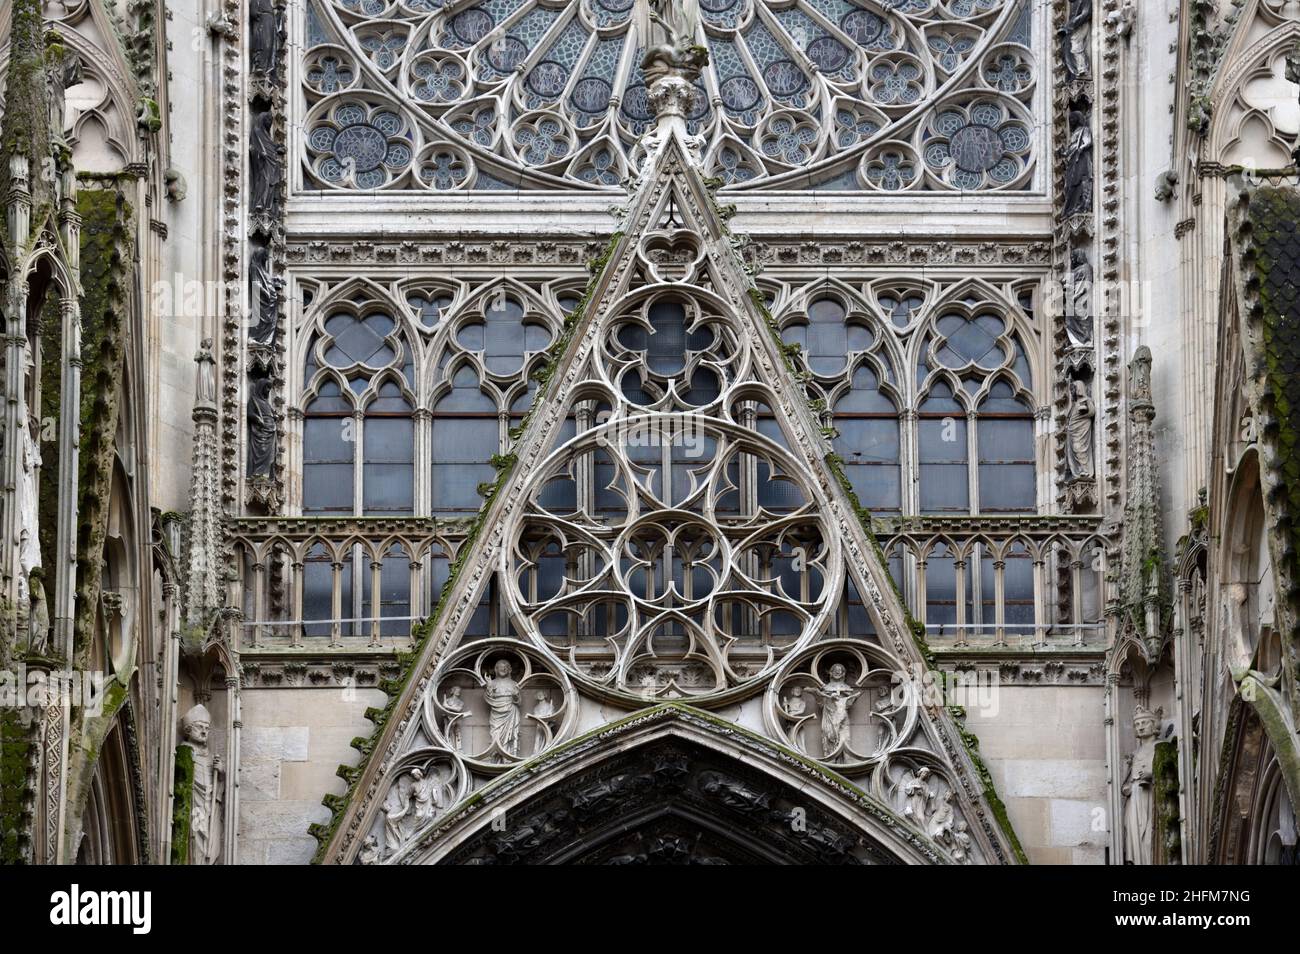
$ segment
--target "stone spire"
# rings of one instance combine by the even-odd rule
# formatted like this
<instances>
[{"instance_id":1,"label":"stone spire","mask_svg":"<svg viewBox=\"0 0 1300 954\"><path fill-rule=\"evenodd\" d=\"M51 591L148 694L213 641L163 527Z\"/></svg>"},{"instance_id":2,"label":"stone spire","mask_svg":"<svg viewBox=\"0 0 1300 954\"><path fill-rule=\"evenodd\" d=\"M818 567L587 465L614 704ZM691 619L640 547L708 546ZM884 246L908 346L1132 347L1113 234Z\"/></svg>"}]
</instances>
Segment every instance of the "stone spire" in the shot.
<instances>
[{"instance_id":1,"label":"stone spire","mask_svg":"<svg viewBox=\"0 0 1300 954\"><path fill-rule=\"evenodd\" d=\"M219 480L220 459L217 430L218 421L215 360L211 339L204 339L196 356L196 394L193 412L194 429L192 451L191 497L185 595L185 624L191 627L203 626L212 612L222 604L218 569L220 557L219 546L220 495Z\"/></svg>"},{"instance_id":2,"label":"stone spire","mask_svg":"<svg viewBox=\"0 0 1300 954\"><path fill-rule=\"evenodd\" d=\"M1135 631L1141 640L1148 660L1155 661L1159 656L1164 640L1163 609L1167 602L1164 567L1161 550L1162 526L1153 426L1155 415L1151 383L1152 354L1146 345L1138 348L1129 366L1129 459L1123 529L1120 590L1121 627Z\"/></svg>"}]
</instances>

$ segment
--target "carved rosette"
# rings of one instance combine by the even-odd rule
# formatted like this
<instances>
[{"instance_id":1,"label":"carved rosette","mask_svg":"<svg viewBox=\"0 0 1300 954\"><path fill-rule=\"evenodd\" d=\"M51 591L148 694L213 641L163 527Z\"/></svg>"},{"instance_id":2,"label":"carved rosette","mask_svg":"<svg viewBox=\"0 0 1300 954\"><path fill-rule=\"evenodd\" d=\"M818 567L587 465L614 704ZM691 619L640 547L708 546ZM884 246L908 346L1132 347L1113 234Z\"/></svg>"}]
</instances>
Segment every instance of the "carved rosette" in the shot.
<instances>
[{"instance_id":1,"label":"carved rosette","mask_svg":"<svg viewBox=\"0 0 1300 954\"><path fill-rule=\"evenodd\" d=\"M423 702L422 720L425 734L477 772L487 774L501 773L547 750L570 735L577 719L577 699L570 681L562 671L530 646L510 638L471 642L446 659L432 680Z\"/></svg>"},{"instance_id":2,"label":"carved rosette","mask_svg":"<svg viewBox=\"0 0 1300 954\"><path fill-rule=\"evenodd\" d=\"M894 751L910 742L917 728L920 694L901 661L879 646L852 638L817 643L787 661L771 682L765 697L764 714L770 732L784 743L846 775L869 771Z\"/></svg>"}]
</instances>

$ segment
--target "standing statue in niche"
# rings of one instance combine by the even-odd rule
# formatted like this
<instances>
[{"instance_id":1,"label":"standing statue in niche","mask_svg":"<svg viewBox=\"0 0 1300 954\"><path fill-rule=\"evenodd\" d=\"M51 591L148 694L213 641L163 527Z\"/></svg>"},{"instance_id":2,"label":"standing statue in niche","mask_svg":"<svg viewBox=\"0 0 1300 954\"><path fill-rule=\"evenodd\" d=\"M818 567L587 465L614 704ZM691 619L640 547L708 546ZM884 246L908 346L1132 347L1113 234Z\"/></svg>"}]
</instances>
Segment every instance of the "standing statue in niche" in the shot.
<instances>
[{"instance_id":1,"label":"standing statue in niche","mask_svg":"<svg viewBox=\"0 0 1300 954\"><path fill-rule=\"evenodd\" d=\"M79 55L65 48L60 56L53 56L51 47L56 48L62 43L62 38L55 30L46 34L47 54L45 72L49 133L55 142L66 143L66 90L82 82L82 67Z\"/></svg>"},{"instance_id":2,"label":"standing statue in niche","mask_svg":"<svg viewBox=\"0 0 1300 954\"><path fill-rule=\"evenodd\" d=\"M21 469L16 503L18 508L20 552L19 599L31 599L30 580L34 571L41 563L38 508L39 502L39 478L42 461L39 442L39 430L34 437L33 428L39 428L39 421L25 421L26 414L20 415L19 436L21 443ZM30 636L35 641L36 635L34 630Z\"/></svg>"},{"instance_id":3,"label":"standing statue in niche","mask_svg":"<svg viewBox=\"0 0 1300 954\"><path fill-rule=\"evenodd\" d=\"M1087 478L1093 477L1095 473L1094 448L1094 432L1095 410L1086 382L1075 379L1071 384L1071 396L1067 418L1067 452L1066 456L1067 472L1070 479Z\"/></svg>"},{"instance_id":4,"label":"standing statue in niche","mask_svg":"<svg viewBox=\"0 0 1300 954\"><path fill-rule=\"evenodd\" d=\"M194 359L198 366L196 386L196 404L205 405L215 405L217 397L215 362L215 357L213 351L213 340L209 338L204 338Z\"/></svg>"},{"instance_id":5,"label":"standing statue in niche","mask_svg":"<svg viewBox=\"0 0 1300 954\"><path fill-rule=\"evenodd\" d=\"M847 671L842 663L833 663L829 671L830 680L813 690L822 700L821 732L822 736L822 759L829 759L845 756L850 739L849 707L862 693L851 688L845 680Z\"/></svg>"},{"instance_id":6,"label":"standing statue in niche","mask_svg":"<svg viewBox=\"0 0 1300 954\"><path fill-rule=\"evenodd\" d=\"M271 394L273 383L269 375L250 377L250 392L248 402L248 476L270 476L274 465L277 425Z\"/></svg>"},{"instance_id":7,"label":"standing statue in niche","mask_svg":"<svg viewBox=\"0 0 1300 954\"><path fill-rule=\"evenodd\" d=\"M1152 364L1152 355L1148 346L1142 345L1135 351L1134 356L1129 366L1129 392L1131 401L1143 401L1148 402L1152 400L1152 386L1151 382Z\"/></svg>"},{"instance_id":8,"label":"standing statue in niche","mask_svg":"<svg viewBox=\"0 0 1300 954\"><path fill-rule=\"evenodd\" d=\"M1062 60L1068 82L1091 78L1090 48L1091 38L1092 0L1070 0L1068 15L1065 24L1059 31Z\"/></svg>"},{"instance_id":9,"label":"standing statue in niche","mask_svg":"<svg viewBox=\"0 0 1300 954\"><path fill-rule=\"evenodd\" d=\"M1065 313L1067 335L1071 345L1078 347L1087 347L1092 345L1094 324L1092 312L1092 297L1094 272L1085 249L1075 249L1071 254L1071 267Z\"/></svg>"},{"instance_id":10,"label":"standing statue in niche","mask_svg":"<svg viewBox=\"0 0 1300 954\"><path fill-rule=\"evenodd\" d=\"M250 140L250 187L249 206L253 215L262 215L272 219L276 217L279 206L279 195L284 168L285 146L275 140L273 125L273 116L270 110L264 110L258 114L252 125Z\"/></svg>"},{"instance_id":11,"label":"standing statue in niche","mask_svg":"<svg viewBox=\"0 0 1300 954\"><path fill-rule=\"evenodd\" d=\"M1084 111L1075 109L1069 112L1069 138L1065 148L1065 182L1064 215L1087 214L1092 210L1094 176L1093 153L1093 141L1089 117Z\"/></svg>"},{"instance_id":12,"label":"standing statue in niche","mask_svg":"<svg viewBox=\"0 0 1300 954\"><path fill-rule=\"evenodd\" d=\"M498 750L497 756L518 756L520 720L520 686L512 677L512 666L507 659L498 659L493 667L493 674L486 682L484 697L489 707L489 731L493 742Z\"/></svg>"},{"instance_id":13,"label":"standing statue in niche","mask_svg":"<svg viewBox=\"0 0 1300 954\"><path fill-rule=\"evenodd\" d=\"M1158 715L1140 705L1135 708L1133 720L1137 746L1129 761L1127 774L1121 789L1124 798L1123 825L1123 859L1125 864L1148 865L1153 863L1154 794L1153 789L1153 772L1156 738L1158 731Z\"/></svg>"},{"instance_id":14,"label":"standing statue in niche","mask_svg":"<svg viewBox=\"0 0 1300 954\"><path fill-rule=\"evenodd\" d=\"M274 72L278 63L280 31L280 16L275 7L275 0L251 0L249 8L249 23L250 67L253 72Z\"/></svg>"},{"instance_id":15,"label":"standing statue in niche","mask_svg":"<svg viewBox=\"0 0 1300 954\"><path fill-rule=\"evenodd\" d=\"M250 258L250 294L252 306L249 335L252 341L263 344L268 343L274 336L278 321L278 315L284 281L280 278L272 278L270 266L269 247L256 246Z\"/></svg>"},{"instance_id":16,"label":"standing statue in niche","mask_svg":"<svg viewBox=\"0 0 1300 954\"><path fill-rule=\"evenodd\" d=\"M211 865L217 862L222 846L225 776L220 756L209 753L209 738L211 716L205 706L197 704L182 719L181 727L185 742L193 751L193 776L191 806L189 859L191 864Z\"/></svg>"},{"instance_id":17,"label":"standing statue in niche","mask_svg":"<svg viewBox=\"0 0 1300 954\"><path fill-rule=\"evenodd\" d=\"M50 625L49 610L43 581L44 573L42 567L34 567L28 574L28 598L30 610L28 627L29 653L35 656L44 656L48 651L48 647Z\"/></svg>"}]
</instances>

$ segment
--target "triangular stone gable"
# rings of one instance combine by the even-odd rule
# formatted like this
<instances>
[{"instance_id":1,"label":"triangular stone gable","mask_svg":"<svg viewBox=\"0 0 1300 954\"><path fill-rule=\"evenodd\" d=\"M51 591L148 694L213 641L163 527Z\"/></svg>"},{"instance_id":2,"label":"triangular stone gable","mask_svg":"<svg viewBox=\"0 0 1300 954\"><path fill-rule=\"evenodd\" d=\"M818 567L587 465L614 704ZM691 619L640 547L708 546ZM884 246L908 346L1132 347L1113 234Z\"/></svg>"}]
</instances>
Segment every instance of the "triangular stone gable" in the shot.
<instances>
[{"instance_id":1,"label":"triangular stone gable","mask_svg":"<svg viewBox=\"0 0 1300 954\"><path fill-rule=\"evenodd\" d=\"M929 668L877 549L833 465L833 455L708 188L679 138L671 135L641 177L625 222L568 336L557 343L553 366L514 449L512 467L480 517L481 531L467 543L435 624L362 769L344 772L356 779L320 856L329 863L408 856L432 817L529 757L565 744L582 730L598 728L610 702L628 711L678 699L756 723L797 757L824 756L830 769L859 777L860 790L961 861L1013 862L1012 841L997 823L1001 808L939 698L923 698L915 681L888 698L880 680L892 672L926 674ZM606 519L546 509L543 486L591 463L620 422L636 427L661 422L674 448L688 421L701 427L714 457L675 484L670 448L660 468L650 457L605 468L630 509ZM540 558L521 557L528 522L553 527L583 555L565 558L559 602L609 601L605 627L552 639L540 618L550 607L517 594L535 586ZM684 300L705 302L680 327L683 358L660 354L658 362L624 355L629 340L660 334L639 299L677 288ZM488 640L464 638L465 627L496 574L511 627ZM796 685L833 708L837 692L847 696L841 739L788 691ZM564 431L576 398L598 407L604 398L610 418ZM797 501L785 508L753 504L760 485L788 485ZM638 524L643 511L664 542L659 550L616 523ZM866 693L871 728L849 728L848 706ZM845 625L840 602L853 592L870 622ZM742 402L752 415L747 437L729 415ZM720 398L687 380L692 368L717 384ZM720 594L701 613L694 580ZM751 505L719 517L723 502L746 494ZM743 638L729 632L731 618L750 621ZM589 625L596 615L576 608L569 614ZM468 715L471 696L481 713L478 725ZM706 554L688 566L684 551ZM751 422L761 408L767 429ZM693 357L692 339L708 354Z\"/></svg>"}]
</instances>

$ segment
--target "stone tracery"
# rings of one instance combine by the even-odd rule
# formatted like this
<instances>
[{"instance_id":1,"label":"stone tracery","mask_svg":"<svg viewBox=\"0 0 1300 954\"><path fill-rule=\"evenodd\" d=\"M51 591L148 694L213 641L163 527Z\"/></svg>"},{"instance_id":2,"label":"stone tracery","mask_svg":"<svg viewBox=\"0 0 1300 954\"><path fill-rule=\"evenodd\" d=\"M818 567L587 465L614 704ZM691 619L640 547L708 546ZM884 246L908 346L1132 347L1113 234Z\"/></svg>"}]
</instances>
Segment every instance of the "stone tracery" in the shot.
<instances>
[{"instance_id":1,"label":"stone tracery","mask_svg":"<svg viewBox=\"0 0 1300 954\"><path fill-rule=\"evenodd\" d=\"M653 124L654 111L642 58L651 44L646 17L632 0L517 0L449 5L437 0L333 0L308 7L306 53L299 75L308 106L303 122L309 189L479 189L614 186L642 159L635 143ZM1034 73L1029 5L1015 0L900 3L869 0L802 0L791 5L752 0L702 0L691 32L708 57L686 112L688 131L705 141L706 168L732 186L782 182L807 168L836 189L1019 189L1028 187L1033 164L1033 123L1026 111ZM945 98L924 117L917 112L941 95Z\"/></svg>"}]
</instances>

